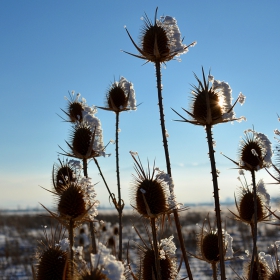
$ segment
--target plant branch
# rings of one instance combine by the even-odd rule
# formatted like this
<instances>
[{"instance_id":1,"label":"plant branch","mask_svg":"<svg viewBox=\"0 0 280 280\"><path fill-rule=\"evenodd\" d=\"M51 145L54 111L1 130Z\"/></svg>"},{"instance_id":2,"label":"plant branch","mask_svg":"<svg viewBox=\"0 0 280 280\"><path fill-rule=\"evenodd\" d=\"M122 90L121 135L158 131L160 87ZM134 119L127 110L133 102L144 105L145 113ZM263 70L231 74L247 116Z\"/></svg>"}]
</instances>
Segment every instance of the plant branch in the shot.
<instances>
[{"instance_id":1,"label":"plant branch","mask_svg":"<svg viewBox=\"0 0 280 280\"><path fill-rule=\"evenodd\" d=\"M160 62L156 62L155 64L156 70L157 86L158 94L158 101L160 116L161 129L162 133L163 143L165 154L167 173L169 174L170 178L172 177L171 170L171 166L169 154L168 145L166 134L164 115L162 98L162 94L161 77ZM183 238L180 222L178 213L177 209L174 209L173 211L175 223L179 240L182 253L185 264L189 279L194 280L193 279L189 263Z\"/></svg>"},{"instance_id":2,"label":"plant branch","mask_svg":"<svg viewBox=\"0 0 280 280\"><path fill-rule=\"evenodd\" d=\"M220 265L221 279L224 280L226 279L225 271L224 254L224 249L223 236L221 222L221 216L220 212L222 211L220 210L219 193L218 183L217 176L218 178L216 167L215 159L214 154L212 134L211 127L213 127L209 124L207 124L206 127L207 138L209 151L209 155L211 164L211 169L213 184L214 192L215 208L217 224L218 234L219 256L220 261Z\"/></svg>"},{"instance_id":3,"label":"plant branch","mask_svg":"<svg viewBox=\"0 0 280 280\"><path fill-rule=\"evenodd\" d=\"M118 196L118 205L119 223L119 251L118 258L121 262L122 260L122 212L123 208L121 196L120 176L119 171L119 136L118 138L119 132L119 112L116 112L116 168L117 178Z\"/></svg>"}]
</instances>

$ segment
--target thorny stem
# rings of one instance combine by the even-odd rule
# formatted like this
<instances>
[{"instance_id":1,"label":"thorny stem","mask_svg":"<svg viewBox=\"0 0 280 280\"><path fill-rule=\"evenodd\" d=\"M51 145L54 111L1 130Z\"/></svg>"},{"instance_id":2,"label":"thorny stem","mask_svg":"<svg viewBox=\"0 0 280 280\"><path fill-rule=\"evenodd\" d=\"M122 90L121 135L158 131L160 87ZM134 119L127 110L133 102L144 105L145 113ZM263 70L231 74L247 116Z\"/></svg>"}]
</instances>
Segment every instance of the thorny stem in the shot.
<instances>
[{"instance_id":1,"label":"thorny stem","mask_svg":"<svg viewBox=\"0 0 280 280\"><path fill-rule=\"evenodd\" d=\"M160 62L156 62L155 64L156 70L157 86L158 92L158 102L160 114L160 118L162 134L164 150L165 151L165 155L167 170L168 175L169 173L170 178L172 177L171 170L171 165L169 155L168 144L166 134L164 115L163 108L162 96L161 77ZM185 247L182 233L181 226L177 209L175 208L173 211L175 223L182 253L185 264L189 279L194 280L193 279Z\"/></svg>"},{"instance_id":2,"label":"thorny stem","mask_svg":"<svg viewBox=\"0 0 280 280\"><path fill-rule=\"evenodd\" d=\"M253 240L253 250L251 262L250 269L250 276L249 280L252 280L254 263L255 255L257 259L257 198L256 185L255 176L255 172L253 169L251 172L252 178L253 190L254 208L254 220L253 227L251 224L251 228Z\"/></svg>"},{"instance_id":3,"label":"thorny stem","mask_svg":"<svg viewBox=\"0 0 280 280\"><path fill-rule=\"evenodd\" d=\"M95 237L95 233L93 221L91 221L89 222L90 228L91 238L92 248L92 252L93 254L97 254L97 249ZM87 170L88 168L87 159L84 158L83 161L83 167L84 175L87 179L88 177L88 170Z\"/></svg>"},{"instance_id":4,"label":"thorny stem","mask_svg":"<svg viewBox=\"0 0 280 280\"><path fill-rule=\"evenodd\" d=\"M161 272L160 261L158 249L157 235L156 232L155 218L152 218L150 219L151 223L152 232L153 240L153 246L155 259L156 273L156 280L161 280Z\"/></svg>"},{"instance_id":5,"label":"thorny stem","mask_svg":"<svg viewBox=\"0 0 280 280\"><path fill-rule=\"evenodd\" d=\"M218 279L217 276L217 267L216 263L212 263L212 268L213 276L213 280L217 280Z\"/></svg>"},{"instance_id":6,"label":"thorny stem","mask_svg":"<svg viewBox=\"0 0 280 280\"><path fill-rule=\"evenodd\" d=\"M96 158L95 157L93 158L96 165L99 171L99 175L100 174L107 189L111 198L113 203L114 203L115 208L118 210L117 202L116 201L115 197L111 192L108 185L102 172L98 162Z\"/></svg>"},{"instance_id":7,"label":"thorny stem","mask_svg":"<svg viewBox=\"0 0 280 280\"><path fill-rule=\"evenodd\" d=\"M217 224L218 234L219 253L220 265L221 279L224 280L226 279L225 271L224 254L223 234L222 232L220 208L219 195L218 181L217 178L218 178L214 154L212 134L211 127L211 125L207 123L206 128L207 138L209 151L209 155L211 164L211 169L213 184L214 192L215 208Z\"/></svg>"},{"instance_id":8,"label":"thorny stem","mask_svg":"<svg viewBox=\"0 0 280 280\"><path fill-rule=\"evenodd\" d=\"M74 242L74 222L71 218L70 220L69 225L69 231L70 247L70 252L71 268L71 274L73 277L74 271L74 254L73 250Z\"/></svg>"},{"instance_id":9,"label":"thorny stem","mask_svg":"<svg viewBox=\"0 0 280 280\"><path fill-rule=\"evenodd\" d=\"M120 179L119 168L119 150L118 144L119 124L119 112L116 112L116 168L117 178L118 196L118 205L119 223L119 251L118 258L121 262L122 260L122 208L123 210L121 195Z\"/></svg>"}]
</instances>

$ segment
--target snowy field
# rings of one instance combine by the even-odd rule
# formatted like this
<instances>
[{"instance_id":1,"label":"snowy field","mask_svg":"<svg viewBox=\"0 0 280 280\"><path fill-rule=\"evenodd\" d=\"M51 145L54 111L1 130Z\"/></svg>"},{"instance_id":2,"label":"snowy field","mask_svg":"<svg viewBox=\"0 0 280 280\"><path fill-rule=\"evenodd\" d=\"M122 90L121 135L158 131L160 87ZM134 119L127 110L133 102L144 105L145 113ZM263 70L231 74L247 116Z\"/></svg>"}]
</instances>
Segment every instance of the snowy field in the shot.
<instances>
[{"instance_id":1,"label":"snowy field","mask_svg":"<svg viewBox=\"0 0 280 280\"><path fill-rule=\"evenodd\" d=\"M31 264L35 262L34 258L38 241L44 239L42 227L46 225L48 230L57 223L50 219L45 212L35 212L31 213L23 212L19 213L2 211L0 214L0 279L6 280L19 279L23 280L32 279ZM240 223L230 219L231 215L227 208L235 211L234 206L224 206L221 211L226 219L226 230L233 238L234 260L226 261L226 266L228 279L234 279L235 275L232 268L241 275L247 257L245 250L251 251L251 241L249 227ZM197 235L200 231L208 212L212 213L210 216L213 225L213 207L205 206L193 206L188 210L179 214L180 218L187 250L193 254L197 254L196 241ZM123 233L124 237L123 241L126 250L129 241L129 258L132 265L132 270L136 271L137 254L136 245L142 243L135 231L133 225L138 229L143 239L147 241L147 234L144 229L143 222L131 209L124 210L124 228ZM106 243L109 238L113 236L113 230L117 223L117 217L114 210L100 210L98 218L106 223L101 226L98 222L96 225L97 233L96 237L101 243ZM278 227L267 224L259 224L258 250L263 252L272 254L272 251L268 247L274 242L280 239ZM211 279L212 272L209 264L194 258L190 258L190 264L194 278L202 280ZM171 231L175 226L170 226L167 221L163 235L165 239L173 234L175 243L178 244L176 233ZM182 278L186 276L186 271L183 264L179 274ZM180 261L180 251L177 249L177 256L178 264ZM80 239L78 230L76 236L76 243Z\"/></svg>"}]
</instances>

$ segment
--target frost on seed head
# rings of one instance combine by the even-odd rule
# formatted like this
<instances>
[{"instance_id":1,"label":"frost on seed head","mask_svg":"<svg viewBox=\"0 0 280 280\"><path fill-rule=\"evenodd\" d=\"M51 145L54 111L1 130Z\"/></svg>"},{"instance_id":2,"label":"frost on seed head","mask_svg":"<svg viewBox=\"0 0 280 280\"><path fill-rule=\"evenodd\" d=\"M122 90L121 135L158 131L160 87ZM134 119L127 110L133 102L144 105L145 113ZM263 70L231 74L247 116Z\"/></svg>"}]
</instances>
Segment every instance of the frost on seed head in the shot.
<instances>
[{"instance_id":1,"label":"frost on seed head","mask_svg":"<svg viewBox=\"0 0 280 280\"><path fill-rule=\"evenodd\" d=\"M157 20L157 25L162 27L166 32L167 37L169 41L169 47L170 53L177 53L176 57L178 57L182 54L188 52L187 46L182 43L181 33L177 24L177 20L174 18L170 16L164 16L159 19L161 20Z\"/></svg>"},{"instance_id":2,"label":"frost on seed head","mask_svg":"<svg viewBox=\"0 0 280 280\"><path fill-rule=\"evenodd\" d=\"M174 183L172 177L168 176L170 175L168 174L156 167L154 170L157 172L156 177L158 179L164 182L169 188L170 194L168 198L168 202L170 209L181 209L179 208L183 205L182 204L177 202L174 190Z\"/></svg>"}]
</instances>

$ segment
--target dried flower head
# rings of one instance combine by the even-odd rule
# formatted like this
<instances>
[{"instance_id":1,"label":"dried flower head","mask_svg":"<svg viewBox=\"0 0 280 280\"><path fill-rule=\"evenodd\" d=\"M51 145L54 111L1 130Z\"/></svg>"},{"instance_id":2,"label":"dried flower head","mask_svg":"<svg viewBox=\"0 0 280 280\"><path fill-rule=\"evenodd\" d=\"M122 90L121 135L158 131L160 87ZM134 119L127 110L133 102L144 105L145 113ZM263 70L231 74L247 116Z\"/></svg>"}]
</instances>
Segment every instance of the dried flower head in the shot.
<instances>
[{"instance_id":1,"label":"dried flower head","mask_svg":"<svg viewBox=\"0 0 280 280\"><path fill-rule=\"evenodd\" d=\"M238 100L243 105L245 98L241 92L238 98L233 105L231 104L232 100L232 91L228 83L219 81L214 79L214 77L209 74L209 77L207 81L206 80L203 68L202 67L203 81L201 81L195 74L195 77L198 82L198 86L192 85L193 89L192 93L193 95L191 109L191 113L185 109L183 109L186 113L192 117L192 120L188 120L174 110L172 110L182 118L181 122L188 122L197 125L214 125L220 123L230 122L235 120L239 121L246 120L244 117L236 118L233 110ZM209 82L213 85L211 87Z\"/></svg>"},{"instance_id":2,"label":"dried flower head","mask_svg":"<svg viewBox=\"0 0 280 280\"><path fill-rule=\"evenodd\" d=\"M175 254L176 252L176 247L173 241L174 236L170 236L169 238L162 239L158 245L159 255L160 261L159 259L161 279L163 280L176 279L178 273ZM144 246L138 245L139 260L140 260L138 267L137 276L132 273L134 277L134 279L149 280L157 279L157 272L155 260L155 255L154 251L153 246L149 247L144 242Z\"/></svg>"},{"instance_id":3,"label":"dried flower head","mask_svg":"<svg viewBox=\"0 0 280 280\"><path fill-rule=\"evenodd\" d=\"M241 221L247 224L253 225L254 221L254 212L255 214L254 205L254 195L252 190L247 186L240 187L237 199L235 197L235 202L238 214L236 214L229 210L233 214L237 220ZM266 190L264 185L263 180L260 180L257 185L257 222L267 221L271 213L267 210L269 207L269 203L270 197Z\"/></svg>"},{"instance_id":4,"label":"dried flower head","mask_svg":"<svg viewBox=\"0 0 280 280\"><path fill-rule=\"evenodd\" d=\"M106 110L113 111L117 113L124 111L132 110L136 110L137 109L136 104L135 93L134 88L132 83L127 81L124 77L121 77L119 81L114 81L116 82L112 83L107 92L106 97L105 103L105 107L97 107Z\"/></svg>"},{"instance_id":5,"label":"dried flower head","mask_svg":"<svg viewBox=\"0 0 280 280\"><path fill-rule=\"evenodd\" d=\"M198 259L205 261L211 264L216 264L220 261L219 255L218 232L211 226L209 218L209 213L198 235L197 245L198 249L198 255L192 255ZM232 242L233 238L224 230L223 229L224 254L225 260L231 259L233 257ZM205 222L207 222L208 226L208 227L205 226Z\"/></svg>"},{"instance_id":6,"label":"dried flower head","mask_svg":"<svg viewBox=\"0 0 280 280\"><path fill-rule=\"evenodd\" d=\"M81 170L81 165L79 161L71 160L70 161L66 160L66 162L62 161L58 158L59 164L54 164L53 168L52 177L53 185L56 192L59 193L63 192L64 189L68 187L71 182L75 182L76 180L76 173L80 168Z\"/></svg>"},{"instance_id":7,"label":"dried flower head","mask_svg":"<svg viewBox=\"0 0 280 280\"><path fill-rule=\"evenodd\" d=\"M57 213L52 212L43 206L49 213L61 223L68 228L70 221L74 222L73 226L76 227L84 222L89 221L93 221L98 214L97 209L99 202L96 198L96 194L94 188L94 186L91 182L91 178L87 178L83 177L75 182L71 183L60 192L59 193L55 193L57 201Z\"/></svg>"},{"instance_id":8,"label":"dried flower head","mask_svg":"<svg viewBox=\"0 0 280 280\"><path fill-rule=\"evenodd\" d=\"M44 228L44 233L46 242L41 241L37 249L36 256L37 261L36 270L36 280L62 279L68 280L72 279L71 274L71 269L69 253L69 241L67 238L60 241L56 243L54 235L49 239L46 233L46 231Z\"/></svg>"},{"instance_id":9,"label":"dried flower head","mask_svg":"<svg viewBox=\"0 0 280 280\"><path fill-rule=\"evenodd\" d=\"M71 151L70 152L66 152L61 148L64 152L63 155L64 155L81 159L89 159L94 157L103 156L105 155L105 148L103 142L103 136L102 131L100 127L93 127L86 122L76 124L73 128L72 133L70 137L71 139L70 143L66 142Z\"/></svg>"},{"instance_id":10,"label":"dried flower head","mask_svg":"<svg viewBox=\"0 0 280 280\"><path fill-rule=\"evenodd\" d=\"M66 96L65 98L68 102L67 108L66 111L62 110L68 117L70 122L75 123L75 122L90 121L90 120L97 112L96 108L94 106L92 107L88 106L85 98L82 98L80 93L75 94L74 90L73 92L72 90L71 94L69 93L70 98L69 100Z\"/></svg>"},{"instance_id":11,"label":"dried flower head","mask_svg":"<svg viewBox=\"0 0 280 280\"><path fill-rule=\"evenodd\" d=\"M270 269L268 265L264 260L258 259L258 263L256 260L254 261L253 270L252 279L269 279L268 277L270 274ZM250 279L250 272L251 264L250 262L245 265L245 276L248 278L246 279Z\"/></svg>"},{"instance_id":12,"label":"dried flower head","mask_svg":"<svg viewBox=\"0 0 280 280\"><path fill-rule=\"evenodd\" d=\"M235 162L242 169L253 171L257 171L261 169L266 167L270 167L272 154L271 143L266 135L262 134L250 129L244 131L245 137L240 144L239 159L239 164Z\"/></svg>"},{"instance_id":13,"label":"dried flower head","mask_svg":"<svg viewBox=\"0 0 280 280\"><path fill-rule=\"evenodd\" d=\"M132 199L133 207L137 210L139 214L147 218L155 218L165 213L169 210L167 191L167 186L164 180L155 177L155 170L154 166L152 174L148 164L148 170L146 173L138 156L138 162L133 154L132 155L135 162L134 166L137 176L133 175L134 177L134 182L132 192Z\"/></svg>"},{"instance_id":14,"label":"dried flower head","mask_svg":"<svg viewBox=\"0 0 280 280\"><path fill-rule=\"evenodd\" d=\"M176 19L170 16L161 17L160 19L157 19L157 10L156 8L154 23L148 18L146 13L143 19L144 21L144 26L141 33L141 42L139 47L135 42L126 28L127 33L133 44L141 55L135 55L128 52L124 52L137 57L151 62L158 63L163 63L168 61L172 59L176 56L178 57L188 51L188 47L196 45L196 41L187 46L182 43L181 34L179 29L177 23Z\"/></svg>"}]
</instances>

